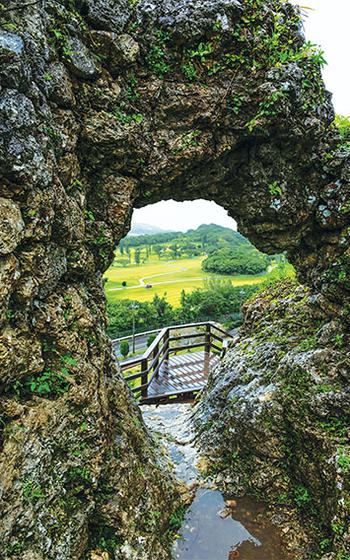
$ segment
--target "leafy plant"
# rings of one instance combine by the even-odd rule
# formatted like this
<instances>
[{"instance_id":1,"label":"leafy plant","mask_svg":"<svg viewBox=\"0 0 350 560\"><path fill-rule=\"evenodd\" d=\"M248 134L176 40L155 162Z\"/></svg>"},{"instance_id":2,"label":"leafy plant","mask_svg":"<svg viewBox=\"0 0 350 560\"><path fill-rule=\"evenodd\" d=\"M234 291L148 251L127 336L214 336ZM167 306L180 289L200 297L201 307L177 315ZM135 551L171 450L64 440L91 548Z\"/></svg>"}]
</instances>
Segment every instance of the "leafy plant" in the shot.
<instances>
[{"instance_id":1,"label":"leafy plant","mask_svg":"<svg viewBox=\"0 0 350 560\"><path fill-rule=\"evenodd\" d=\"M40 485L32 480L28 480L23 484L22 489L22 493L24 497L31 501L35 501L39 499L44 497L44 494Z\"/></svg>"},{"instance_id":2,"label":"leafy plant","mask_svg":"<svg viewBox=\"0 0 350 560\"><path fill-rule=\"evenodd\" d=\"M308 338L301 341L298 347L299 350L304 351L308 351L314 348L315 348L316 344L317 344L317 340L315 336L312 336Z\"/></svg>"},{"instance_id":3,"label":"leafy plant","mask_svg":"<svg viewBox=\"0 0 350 560\"><path fill-rule=\"evenodd\" d=\"M211 43L206 43L200 42L197 47L193 49L189 49L187 52L187 56L191 59L195 59L198 58L202 64L203 63L204 63L208 55L212 54L213 50L213 47Z\"/></svg>"},{"instance_id":4,"label":"leafy plant","mask_svg":"<svg viewBox=\"0 0 350 560\"><path fill-rule=\"evenodd\" d=\"M263 120L269 118L276 116L278 111L278 107L282 99L286 96L286 92L278 90L270 94L267 99L263 100L259 105L258 112L255 117L246 123L246 127L251 133L257 126L261 125Z\"/></svg>"},{"instance_id":5,"label":"leafy plant","mask_svg":"<svg viewBox=\"0 0 350 560\"><path fill-rule=\"evenodd\" d=\"M139 124L143 122L144 116L140 113L136 113L128 114L119 109L116 109L113 114L116 119L120 122L124 124L129 124L134 122Z\"/></svg>"},{"instance_id":6,"label":"leafy plant","mask_svg":"<svg viewBox=\"0 0 350 560\"><path fill-rule=\"evenodd\" d=\"M106 525L94 525L90 532L92 543L91 543L93 548L98 548L111 554L114 559L115 556L115 550L121 543L121 541L117 534L115 529Z\"/></svg>"},{"instance_id":7,"label":"leafy plant","mask_svg":"<svg viewBox=\"0 0 350 560\"><path fill-rule=\"evenodd\" d=\"M343 449L341 450L340 450L338 458L338 464L342 471L345 473L349 472L350 468L350 455Z\"/></svg>"},{"instance_id":8,"label":"leafy plant","mask_svg":"<svg viewBox=\"0 0 350 560\"><path fill-rule=\"evenodd\" d=\"M274 197L281 197L283 193L282 188L277 181L272 182L274 183L269 184L268 189L270 195Z\"/></svg>"},{"instance_id":9,"label":"leafy plant","mask_svg":"<svg viewBox=\"0 0 350 560\"><path fill-rule=\"evenodd\" d=\"M153 343L157 336L156 334L152 334L148 336L147 341L147 345L148 347Z\"/></svg>"},{"instance_id":10,"label":"leafy plant","mask_svg":"<svg viewBox=\"0 0 350 560\"><path fill-rule=\"evenodd\" d=\"M187 62L181 66L181 69L186 78L190 81L193 81L197 76L197 72L195 67L193 63L191 62Z\"/></svg>"},{"instance_id":11,"label":"leafy plant","mask_svg":"<svg viewBox=\"0 0 350 560\"><path fill-rule=\"evenodd\" d=\"M124 340L120 342L120 349L121 355L125 358L127 357L130 351L130 347L128 341Z\"/></svg>"},{"instance_id":12,"label":"leafy plant","mask_svg":"<svg viewBox=\"0 0 350 560\"><path fill-rule=\"evenodd\" d=\"M228 103L228 107L234 114L238 115L242 106L244 101L244 97L242 94L236 93Z\"/></svg>"},{"instance_id":13,"label":"leafy plant","mask_svg":"<svg viewBox=\"0 0 350 560\"><path fill-rule=\"evenodd\" d=\"M186 508L184 506L180 506L177 510L172 513L169 519L169 528L170 532L175 533L180 529L183 523L185 516L186 512Z\"/></svg>"},{"instance_id":14,"label":"leafy plant","mask_svg":"<svg viewBox=\"0 0 350 560\"><path fill-rule=\"evenodd\" d=\"M298 485L294 490L294 497L296 505L301 509L305 509L310 503L311 502L311 498L308 489L302 485Z\"/></svg>"},{"instance_id":15,"label":"leafy plant","mask_svg":"<svg viewBox=\"0 0 350 560\"><path fill-rule=\"evenodd\" d=\"M184 134L181 139L181 143L180 146L173 149L173 154L177 154L186 150L191 147L198 147L200 144L200 139L202 132L199 130L193 130L189 132Z\"/></svg>"},{"instance_id":16,"label":"leafy plant","mask_svg":"<svg viewBox=\"0 0 350 560\"><path fill-rule=\"evenodd\" d=\"M57 396L62 394L66 391L68 387L68 383L65 377L66 374L53 372L52 370L47 370L36 376L32 376L27 380L26 384L32 393L35 393L41 396Z\"/></svg>"},{"instance_id":17,"label":"leafy plant","mask_svg":"<svg viewBox=\"0 0 350 560\"><path fill-rule=\"evenodd\" d=\"M337 114L335 117L335 124L340 134L343 141L346 142L350 141L350 117Z\"/></svg>"},{"instance_id":18,"label":"leafy plant","mask_svg":"<svg viewBox=\"0 0 350 560\"><path fill-rule=\"evenodd\" d=\"M166 46L169 41L170 37L169 33L165 32L162 30L156 30L154 42L151 46L149 51L146 57L146 61L149 66L154 73L160 77L162 77L169 72L170 66L167 61L167 57Z\"/></svg>"}]
</instances>

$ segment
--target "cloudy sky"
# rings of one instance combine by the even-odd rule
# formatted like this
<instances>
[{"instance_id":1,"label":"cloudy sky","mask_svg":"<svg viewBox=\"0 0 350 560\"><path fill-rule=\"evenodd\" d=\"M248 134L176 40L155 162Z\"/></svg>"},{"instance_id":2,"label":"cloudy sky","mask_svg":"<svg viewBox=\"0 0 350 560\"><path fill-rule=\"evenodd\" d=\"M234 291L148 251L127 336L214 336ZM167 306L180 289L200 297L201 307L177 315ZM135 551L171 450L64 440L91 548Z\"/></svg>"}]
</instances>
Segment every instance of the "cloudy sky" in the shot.
<instances>
[{"instance_id":1,"label":"cloudy sky","mask_svg":"<svg viewBox=\"0 0 350 560\"><path fill-rule=\"evenodd\" d=\"M304 11L309 15L305 18L305 32L308 39L317 44L324 50L328 64L324 69L324 77L327 87L333 94L333 99L336 111L341 114L350 115L350 74L349 70L350 36L349 28L350 14L350 0L290 0L296 4L310 8ZM152 224L164 229L179 230L185 230L196 227L203 223L215 223L229 227L235 228L235 222L227 216L226 212L213 202L201 200L181 203L173 201L162 202L134 211L133 222Z\"/></svg>"}]
</instances>

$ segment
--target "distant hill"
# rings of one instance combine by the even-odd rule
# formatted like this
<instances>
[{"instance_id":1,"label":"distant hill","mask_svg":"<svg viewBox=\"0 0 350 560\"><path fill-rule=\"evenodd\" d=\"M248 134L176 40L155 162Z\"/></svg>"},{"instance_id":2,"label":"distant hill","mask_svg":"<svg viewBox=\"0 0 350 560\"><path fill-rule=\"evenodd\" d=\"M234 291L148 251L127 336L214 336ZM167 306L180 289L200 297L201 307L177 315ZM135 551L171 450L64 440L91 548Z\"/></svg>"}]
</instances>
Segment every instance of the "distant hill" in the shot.
<instances>
[{"instance_id":1,"label":"distant hill","mask_svg":"<svg viewBox=\"0 0 350 560\"><path fill-rule=\"evenodd\" d=\"M133 224L131 229L129 233L128 232L128 237L131 236L149 235L167 233L172 230L165 230L155 226L148 224L140 223L136 223L134 224Z\"/></svg>"},{"instance_id":2,"label":"distant hill","mask_svg":"<svg viewBox=\"0 0 350 560\"><path fill-rule=\"evenodd\" d=\"M155 245L176 244L180 247L197 248L197 254L207 253L220 248L230 246L231 248L245 245L252 246L246 238L236 231L216 224L202 224L196 229L191 229L186 232L173 232L175 231L166 232L162 231L150 234L142 234L138 228L136 235L132 230L132 235L129 235L121 241L121 247L137 247Z\"/></svg>"},{"instance_id":3,"label":"distant hill","mask_svg":"<svg viewBox=\"0 0 350 560\"><path fill-rule=\"evenodd\" d=\"M202 263L203 271L226 275L239 274L254 274L265 272L270 262L271 258L261 253L252 245L248 239L236 231L216 224L202 224L196 229L192 229L185 232L166 232L128 236L121 240L115 263L125 267L132 262L139 264L148 262L150 258L157 256L159 260L163 259L167 261L201 256L206 257Z\"/></svg>"}]
</instances>

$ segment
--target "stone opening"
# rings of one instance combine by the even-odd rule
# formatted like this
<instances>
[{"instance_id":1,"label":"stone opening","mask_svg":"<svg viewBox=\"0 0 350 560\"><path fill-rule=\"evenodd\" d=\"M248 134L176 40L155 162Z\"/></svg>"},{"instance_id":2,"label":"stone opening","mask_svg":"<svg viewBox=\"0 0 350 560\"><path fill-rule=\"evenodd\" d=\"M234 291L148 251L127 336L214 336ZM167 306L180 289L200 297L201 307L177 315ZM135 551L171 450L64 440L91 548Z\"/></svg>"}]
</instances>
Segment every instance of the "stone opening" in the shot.
<instances>
[{"instance_id":1,"label":"stone opening","mask_svg":"<svg viewBox=\"0 0 350 560\"><path fill-rule=\"evenodd\" d=\"M0 232L1 409L4 522L0 526L0 549L5 558L81 558L95 547L94 535L99 534L124 558L129 552L124 543L140 558L167 558L166 546L161 539L178 498L172 480L163 469L113 361L107 336L102 275L110 264L115 246L129 229L132 208L169 198L177 200L209 198L233 213L241 232L263 251L276 253L286 250L301 279L326 296L329 313L341 313L348 322L349 158L332 123L334 114L329 95L323 87L318 53L304 42L299 14L289 3L272 0L157 1L151 5L145 0L134 5L123 0L50 1L26 6L25 12L9 0L1 13L0 50L0 112L2 136L0 146ZM164 512L161 523L155 512Z\"/></svg>"}]
</instances>

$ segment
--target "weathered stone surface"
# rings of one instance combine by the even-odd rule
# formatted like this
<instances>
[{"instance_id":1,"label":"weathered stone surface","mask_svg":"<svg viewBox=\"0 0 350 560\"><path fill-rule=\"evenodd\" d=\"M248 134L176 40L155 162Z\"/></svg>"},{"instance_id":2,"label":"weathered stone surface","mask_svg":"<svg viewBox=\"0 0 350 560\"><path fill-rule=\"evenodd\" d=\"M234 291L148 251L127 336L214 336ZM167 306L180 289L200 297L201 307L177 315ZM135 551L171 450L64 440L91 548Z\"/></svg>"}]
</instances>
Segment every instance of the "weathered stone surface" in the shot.
<instances>
[{"instance_id":1,"label":"weathered stone surface","mask_svg":"<svg viewBox=\"0 0 350 560\"><path fill-rule=\"evenodd\" d=\"M18 379L39 371L43 368L44 363L42 357L40 341L28 333L22 336L21 331L7 328L1 332L0 339L0 350L1 362L5 375L2 376L2 382L8 386Z\"/></svg>"},{"instance_id":2,"label":"weathered stone surface","mask_svg":"<svg viewBox=\"0 0 350 560\"><path fill-rule=\"evenodd\" d=\"M203 397L196 410L195 416L201 446L207 455L210 468L227 491L235 493L253 493L272 504L272 515L284 528L287 543L297 558L309 559L311 553L322 555L318 547L322 535L330 537L329 548L333 545L345 554L349 552L349 469L340 467L349 461L349 430L350 396L347 379L350 369L346 342L348 335L339 321L329 321L329 316L314 305L308 290L291 282L272 287L256 297L245 310L245 323L222 364L213 371ZM332 528L336 526L341 527L342 537ZM312 522L304 523L309 516Z\"/></svg>"},{"instance_id":3,"label":"weathered stone surface","mask_svg":"<svg viewBox=\"0 0 350 560\"><path fill-rule=\"evenodd\" d=\"M75 105L75 99L72 84L66 67L61 62L56 62L50 64L44 77L49 98L60 106L65 107L71 107Z\"/></svg>"},{"instance_id":4,"label":"weathered stone surface","mask_svg":"<svg viewBox=\"0 0 350 560\"><path fill-rule=\"evenodd\" d=\"M131 10L131 6L128 0L84 0L87 7L87 18L94 28L111 31L117 33L123 30L130 16Z\"/></svg>"},{"instance_id":5,"label":"weathered stone surface","mask_svg":"<svg viewBox=\"0 0 350 560\"><path fill-rule=\"evenodd\" d=\"M77 38L73 37L68 40L67 46L70 52L69 57L67 64L72 73L79 78L84 79L92 79L96 78L98 74L98 70L93 60L89 51L82 41Z\"/></svg>"},{"instance_id":6,"label":"weathered stone surface","mask_svg":"<svg viewBox=\"0 0 350 560\"><path fill-rule=\"evenodd\" d=\"M105 62L108 66L109 70L112 74L117 74L121 72L124 66L129 66L136 62L140 51L140 47L133 37L128 34L119 34L103 31L93 31L92 36L93 40L92 45L94 49L98 51L99 54L103 56Z\"/></svg>"},{"instance_id":7,"label":"weathered stone surface","mask_svg":"<svg viewBox=\"0 0 350 560\"><path fill-rule=\"evenodd\" d=\"M334 447L314 425L316 415L335 414L347 405L348 359L345 350L329 352L335 320L346 340L349 321L350 159L333 124L334 111L322 80L317 54L304 44L298 12L288 3L277 0L253 2L233 0L159 0L132 4L127 0L86 0L74 3L52 0L0 13L7 32L0 31L0 196L10 204L3 244L1 301L2 339L2 422L0 556L5 559L91 560L91 553L129 560L167 559L170 555L166 540L169 519L179 503L176 487L153 444L113 360L105 330L106 325L103 274L112 261L114 247L129 228L132 209L165 199L190 200L203 197L221 204L237 221L240 229L261 249L271 253L285 251L312 292L312 321L325 323L316 352L291 351L282 355L266 333L251 365L234 351L226 357L226 388L214 375L205 398L214 415L220 405L234 429L235 416L229 403L239 385L242 405L238 418L258 431L247 431L252 467L251 487L276 489L285 471L279 464L284 427L257 426L256 419L271 406L275 418L296 421L290 437L295 448L295 472L303 478L311 471L310 493L319 518L328 523L329 515L321 502L322 482L331 481L325 502L330 513L341 519L344 504L335 502L334 483L347 483L335 468ZM301 404L291 398L291 413L280 398L280 387L270 371L282 376L308 368L313 384L332 384L339 376L341 389L311 396L309 414L304 418ZM303 289L283 303L284 310L307 297ZM279 303L270 301L277 315L266 314L266 330L278 317ZM315 462L308 452L320 443L325 454ZM226 458L223 439L213 431L213 440ZM332 548L342 551L345 537L339 536ZM229 369L238 367L240 378ZM300 336L300 321L294 326Z\"/></svg>"},{"instance_id":8,"label":"weathered stone surface","mask_svg":"<svg viewBox=\"0 0 350 560\"><path fill-rule=\"evenodd\" d=\"M239 0L197 0L190 2L186 0L176 1L172 0L160 1L141 0L138 6L138 11L141 17L146 17L155 24L158 22L161 26L174 31L177 37L182 41L196 39L211 30L215 23L219 23L224 32L232 29L232 16L234 17L244 10L244 4Z\"/></svg>"},{"instance_id":9,"label":"weathered stone surface","mask_svg":"<svg viewBox=\"0 0 350 560\"><path fill-rule=\"evenodd\" d=\"M30 75L30 71L25 56L24 42L22 38L15 33L2 29L0 31L0 82L2 86L11 88L14 87L18 87L22 88L28 86Z\"/></svg>"},{"instance_id":10,"label":"weathered stone surface","mask_svg":"<svg viewBox=\"0 0 350 560\"><path fill-rule=\"evenodd\" d=\"M11 314L8 308L10 296L14 288L15 282L19 278L20 274L17 259L12 255L0 259L0 325L4 323L7 318L7 314Z\"/></svg>"},{"instance_id":11,"label":"weathered stone surface","mask_svg":"<svg viewBox=\"0 0 350 560\"><path fill-rule=\"evenodd\" d=\"M14 251L22 238L25 225L23 221L19 206L10 200L4 198L0 198L0 255L5 255Z\"/></svg>"}]
</instances>

